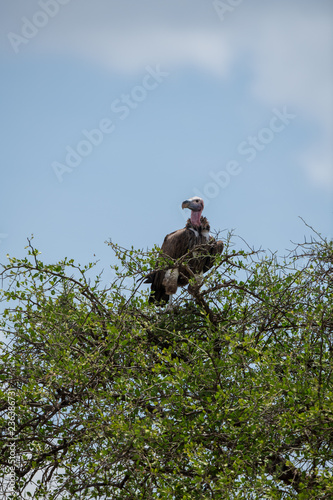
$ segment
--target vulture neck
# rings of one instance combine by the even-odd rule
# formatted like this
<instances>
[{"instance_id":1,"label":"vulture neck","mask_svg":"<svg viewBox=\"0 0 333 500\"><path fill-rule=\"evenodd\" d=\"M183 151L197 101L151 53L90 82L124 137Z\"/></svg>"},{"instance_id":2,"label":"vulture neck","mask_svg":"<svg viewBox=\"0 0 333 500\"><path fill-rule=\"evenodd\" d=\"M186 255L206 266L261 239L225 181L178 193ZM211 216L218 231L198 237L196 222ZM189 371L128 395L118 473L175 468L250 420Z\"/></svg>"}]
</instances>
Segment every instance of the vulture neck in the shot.
<instances>
[{"instance_id":1,"label":"vulture neck","mask_svg":"<svg viewBox=\"0 0 333 500\"><path fill-rule=\"evenodd\" d=\"M192 211L191 214L191 222L193 226L195 226L199 227L201 225L200 218L201 220L201 215L202 211L196 212Z\"/></svg>"}]
</instances>

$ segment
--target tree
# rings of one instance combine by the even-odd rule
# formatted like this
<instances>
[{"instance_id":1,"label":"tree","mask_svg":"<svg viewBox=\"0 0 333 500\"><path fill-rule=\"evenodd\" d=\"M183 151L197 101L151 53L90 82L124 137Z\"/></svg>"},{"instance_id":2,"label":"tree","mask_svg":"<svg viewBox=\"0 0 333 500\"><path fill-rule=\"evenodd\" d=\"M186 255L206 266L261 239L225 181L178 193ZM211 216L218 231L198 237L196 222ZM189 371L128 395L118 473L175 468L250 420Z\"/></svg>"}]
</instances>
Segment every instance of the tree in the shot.
<instances>
[{"instance_id":1,"label":"tree","mask_svg":"<svg viewBox=\"0 0 333 500\"><path fill-rule=\"evenodd\" d=\"M52 499L293 499L328 499L333 497L333 379L333 244L317 235L316 240L297 246L289 256L280 260L274 255L233 249L231 238L226 239L224 252L200 284L193 279L189 291L183 290L172 310L148 305L148 290L139 288L145 275L156 265L156 253L123 249L110 243L120 262L114 269L116 277L108 289L103 288L100 275L90 283L88 277L93 271L93 264L82 267L67 259L54 265L45 265L30 240L26 259L11 258L3 268L3 310L1 324L7 339L2 345L1 366L1 430L2 448L0 456L3 493L14 498L23 498L25 486L34 484L33 498Z\"/></svg>"}]
</instances>

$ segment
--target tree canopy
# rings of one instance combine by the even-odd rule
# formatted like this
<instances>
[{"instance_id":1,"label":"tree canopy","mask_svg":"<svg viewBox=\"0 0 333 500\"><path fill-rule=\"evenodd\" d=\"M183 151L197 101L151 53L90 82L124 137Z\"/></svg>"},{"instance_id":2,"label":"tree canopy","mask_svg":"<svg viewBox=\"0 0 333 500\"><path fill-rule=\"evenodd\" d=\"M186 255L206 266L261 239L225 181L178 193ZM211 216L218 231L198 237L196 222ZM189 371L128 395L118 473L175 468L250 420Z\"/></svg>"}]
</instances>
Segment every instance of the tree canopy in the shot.
<instances>
[{"instance_id":1,"label":"tree canopy","mask_svg":"<svg viewBox=\"0 0 333 500\"><path fill-rule=\"evenodd\" d=\"M215 265L199 284L194 278L189 289L182 291L171 309L148 304L148 289L141 286L143 279L156 263L156 251L125 250L109 242L120 263L114 267L115 279L106 288L100 276L91 280L94 265L80 266L67 259L52 265L45 264L30 240L25 259L10 258L2 269L2 329L0 420L2 446L0 454L2 493L12 498L34 497L44 499L295 499L328 499L333 497L333 244L316 234L316 239L299 245L286 257L234 248L231 236L226 239L223 255L217 255Z\"/></svg>"}]
</instances>

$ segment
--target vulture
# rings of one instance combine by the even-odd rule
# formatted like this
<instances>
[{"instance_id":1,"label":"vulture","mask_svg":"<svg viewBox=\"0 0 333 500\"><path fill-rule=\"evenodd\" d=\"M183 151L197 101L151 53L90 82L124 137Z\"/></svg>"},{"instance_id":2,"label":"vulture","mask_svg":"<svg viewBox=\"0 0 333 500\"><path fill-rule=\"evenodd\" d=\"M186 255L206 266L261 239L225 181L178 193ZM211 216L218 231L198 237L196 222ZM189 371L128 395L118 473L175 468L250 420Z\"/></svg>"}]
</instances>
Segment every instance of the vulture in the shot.
<instances>
[{"instance_id":1,"label":"vulture","mask_svg":"<svg viewBox=\"0 0 333 500\"><path fill-rule=\"evenodd\" d=\"M204 208L204 203L202 199L198 197L193 197L182 202L182 209L187 208L191 210L191 216L187 221L186 226L167 235L162 245L161 249L163 257L169 257L174 261L174 265L168 269L161 269L153 271L147 276L145 283L151 284L151 293L149 299L149 303L168 303L172 295L176 293L178 286L184 286L188 284L189 280L193 275L199 278L214 265L214 255L222 253L223 247L222 241L216 241L210 234L210 226L208 220L201 215Z\"/></svg>"}]
</instances>

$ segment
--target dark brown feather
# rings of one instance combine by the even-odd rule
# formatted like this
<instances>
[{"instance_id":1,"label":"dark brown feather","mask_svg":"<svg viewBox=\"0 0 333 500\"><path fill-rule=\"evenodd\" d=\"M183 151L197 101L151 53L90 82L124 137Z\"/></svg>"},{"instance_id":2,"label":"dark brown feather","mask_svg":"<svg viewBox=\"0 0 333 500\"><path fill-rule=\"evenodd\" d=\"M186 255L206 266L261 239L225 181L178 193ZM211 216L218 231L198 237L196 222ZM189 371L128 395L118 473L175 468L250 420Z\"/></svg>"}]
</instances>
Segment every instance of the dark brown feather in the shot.
<instances>
[{"instance_id":1,"label":"dark brown feather","mask_svg":"<svg viewBox=\"0 0 333 500\"><path fill-rule=\"evenodd\" d=\"M222 253L223 245L222 241L217 241L211 237L207 242L207 238L210 228L209 223L205 217L201 217L200 223L199 227L193 225L189 218L185 227L167 235L161 247L163 255L177 261L183 257L183 260L175 266L179 272L177 286L183 286L187 284L191 276L206 272L213 266L215 255ZM165 282L166 271L161 269L153 272L148 275L145 283L151 284L151 292L149 302L153 303L158 302L163 302L168 303L170 294L166 293Z\"/></svg>"}]
</instances>

